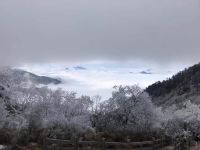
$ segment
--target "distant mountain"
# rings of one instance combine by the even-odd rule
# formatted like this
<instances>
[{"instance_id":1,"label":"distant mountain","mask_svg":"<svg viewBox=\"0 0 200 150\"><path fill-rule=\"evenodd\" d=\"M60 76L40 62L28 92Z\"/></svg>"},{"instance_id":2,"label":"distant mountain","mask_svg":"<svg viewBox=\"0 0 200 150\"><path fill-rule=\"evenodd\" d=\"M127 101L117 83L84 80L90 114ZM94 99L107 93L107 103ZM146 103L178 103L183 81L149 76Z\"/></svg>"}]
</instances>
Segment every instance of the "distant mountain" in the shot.
<instances>
[{"instance_id":1,"label":"distant mountain","mask_svg":"<svg viewBox=\"0 0 200 150\"><path fill-rule=\"evenodd\" d=\"M76 70L87 70L87 68L80 66L79 66L72 67Z\"/></svg>"},{"instance_id":2,"label":"distant mountain","mask_svg":"<svg viewBox=\"0 0 200 150\"><path fill-rule=\"evenodd\" d=\"M19 84L23 83L30 82L37 85L40 84L46 85L51 84L60 84L61 82L61 80L54 78L44 76L40 76L26 71L20 69L4 68L2 69L0 69L0 84L2 85Z\"/></svg>"},{"instance_id":3,"label":"distant mountain","mask_svg":"<svg viewBox=\"0 0 200 150\"><path fill-rule=\"evenodd\" d=\"M200 63L186 69L182 71L181 71L172 77L168 79L161 82L160 81L153 84L146 88L146 90L152 98L153 101L156 105L161 106L166 106L174 104L181 105L184 101L188 100L192 100L190 101L197 104L200 104Z\"/></svg>"},{"instance_id":4,"label":"distant mountain","mask_svg":"<svg viewBox=\"0 0 200 150\"><path fill-rule=\"evenodd\" d=\"M30 80L36 84L42 84L46 85L51 84L60 84L61 82L62 81L58 79L45 76L39 76L35 74L22 70L16 69L14 69L13 72L16 76L19 76L26 77Z\"/></svg>"}]
</instances>

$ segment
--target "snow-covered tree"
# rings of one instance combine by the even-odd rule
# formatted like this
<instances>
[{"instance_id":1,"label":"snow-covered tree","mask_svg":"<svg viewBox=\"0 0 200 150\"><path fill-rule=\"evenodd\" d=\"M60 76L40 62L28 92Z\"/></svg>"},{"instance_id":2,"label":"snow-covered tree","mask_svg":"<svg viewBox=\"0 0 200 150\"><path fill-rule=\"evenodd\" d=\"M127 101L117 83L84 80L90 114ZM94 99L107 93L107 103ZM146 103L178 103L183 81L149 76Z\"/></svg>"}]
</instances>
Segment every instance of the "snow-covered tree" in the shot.
<instances>
[{"instance_id":1,"label":"snow-covered tree","mask_svg":"<svg viewBox=\"0 0 200 150\"><path fill-rule=\"evenodd\" d=\"M114 89L112 96L109 100L105 102L101 105L99 113L95 114L94 117L97 123L94 123L96 128L100 130L120 130L138 132L144 132L148 130L157 126L158 124L158 115L156 107L152 104L151 100L147 93L145 93L142 89L137 86L115 86Z\"/></svg>"}]
</instances>

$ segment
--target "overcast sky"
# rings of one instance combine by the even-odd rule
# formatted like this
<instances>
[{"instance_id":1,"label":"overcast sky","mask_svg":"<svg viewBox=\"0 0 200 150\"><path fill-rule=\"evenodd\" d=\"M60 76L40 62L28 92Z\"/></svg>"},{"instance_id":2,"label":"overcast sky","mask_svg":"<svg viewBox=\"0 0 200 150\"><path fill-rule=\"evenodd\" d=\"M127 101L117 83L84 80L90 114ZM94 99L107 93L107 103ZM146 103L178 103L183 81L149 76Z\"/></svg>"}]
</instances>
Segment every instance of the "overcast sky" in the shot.
<instances>
[{"instance_id":1,"label":"overcast sky","mask_svg":"<svg viewBox=\"0 0 200 150\"><path fill-rule=\"evenodd\" d=\"M74 62L100 60L106 60L123 61L139 59L148 62L152 62L157 64L182 63L188 62L193 63L199 62L200 58L200 28L200 0L57 0L0 0L0 64L21 64L31 62L43 62L47 63L52 62Z\"/></svg>"},{"instance_id":2,"label":"overcast sky","mask_svg":"<svg viewBox=\"0 0 200 150\"><path fill-rule=\"evenodd\" d=\"M8 65L19 66L24 69L42 75L61 77L66 83L63 87L71 88L86 94L102 92L106 95L106 91L110 93L111 89L114 84L135 84L139 83L143 88L154 82L165 79L185 67L199 62L200 58L200 0L13 0L0 0L0 66Z\"/></svg>"}]
</instances>

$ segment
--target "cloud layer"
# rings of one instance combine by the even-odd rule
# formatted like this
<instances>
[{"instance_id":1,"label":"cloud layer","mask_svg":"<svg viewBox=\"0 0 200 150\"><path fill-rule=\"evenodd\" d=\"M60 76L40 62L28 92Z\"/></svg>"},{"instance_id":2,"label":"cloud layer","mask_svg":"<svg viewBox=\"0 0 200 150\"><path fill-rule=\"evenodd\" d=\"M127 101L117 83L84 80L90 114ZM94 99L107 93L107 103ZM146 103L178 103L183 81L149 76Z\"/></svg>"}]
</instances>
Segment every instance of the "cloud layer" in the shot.
<instances>
[{"instance_id":1,"label":"cloud layer","mask_svg":"<svg viewBox=\"0 0 200 150\"><path fill-rule=\"evenodd\" d=\"M8 0L0 0L0 64L6 65L33 62L52 62L59 61L64 62L96 60L115 60L119 61L139 59L149 61L153 61L157 63L182 62L198 62L200 58L200 29L200 0L128 0L124 1L120 0L62 0L57 1L53 0L20 0L16 1Z\"/></svg>"},{"instance_id":2,"label":"cloud layer","mask_svg":"<svg viewBox=\"0 0 200 150\"><path fill-rule=\"evenodd\" d=\"M56 88L60 87L68 91L74 91L81 95L81 94L86 95L92 96L100 94L104 100L110 97L112 93L113 86L118 85L132 85L137 84L143 88L144 88L153 83L171 76L179 70L183 69L182 67L174 69L169 71L166 67L162 70L154 66L147 64L145 65L138 62L138 64L135 62L134 64L124 63L117 63L101 62L103 63L97 62L99 63L90 63L78 65L63 65L58 64L36 65L27 65L21 66L18 68L32 72L38 75L47 76L55 78L58 78L62 80L62 84L54 85L48 85L52 88ZM84 68L87 70L77 69L75 68Z\"/></svg>"}]
</instances>

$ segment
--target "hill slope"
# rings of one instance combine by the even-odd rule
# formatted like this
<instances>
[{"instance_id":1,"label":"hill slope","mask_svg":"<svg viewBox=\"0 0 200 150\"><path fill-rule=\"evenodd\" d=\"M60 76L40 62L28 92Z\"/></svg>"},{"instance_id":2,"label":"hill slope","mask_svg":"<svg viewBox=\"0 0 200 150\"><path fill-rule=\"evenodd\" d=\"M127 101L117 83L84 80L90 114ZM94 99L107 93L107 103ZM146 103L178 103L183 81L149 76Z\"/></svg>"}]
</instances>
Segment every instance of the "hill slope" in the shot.
<instances>
[{"instance_id":1,"label":"hill slope","mask_svg":"<svg viewBox=\"0 0 200 150\"><path fill-rule=\"evenodd\" d=\"M44 76L39 76L29 72L23 70L17 69L7 68L7 67L5 68L1 68L0 71L0 104L5 106L7 111L8 110L11 113L17 113L15 112L19 109L18 108L15 104L15 100L17 99L12 99L12 93L18 92L19 89L17 88L21 87L22 89L20 90L24 90L31 85L40 85L40 84L44 85L53 84L58 84L62 82L60 80Z\"/></svg>"},{"instance_id":2,"label":"hill slope","mask_svg":"<svg viewBox=\"0 0 200 150\"><path fill-rule=\"evenodd\" d=\"M200 63L181 71L172 77L168 79L161 82L160 81L153 84L146 88L146 91L152 96L154 104L161 106L165 106L175 104L181 104L186 100L191 100L191 102L198 104L200 104Z\"/></svg>"},{"instance_id":3,"label":"hill slope","mask_svg":"<svg viewBox=\"0 0 200 150\"><path fill-rule=\"evenodd\" d=\"M51 84L59 84L62 82L58 79L52 78L44 76L39 76L35 74L19 69L5 68L1 69L0 70L0 84L5 86L6 85L15 84L19 84L23 83L30 82L37 85L40 84L46 85Z\"/></svg>"}]
</instances>

